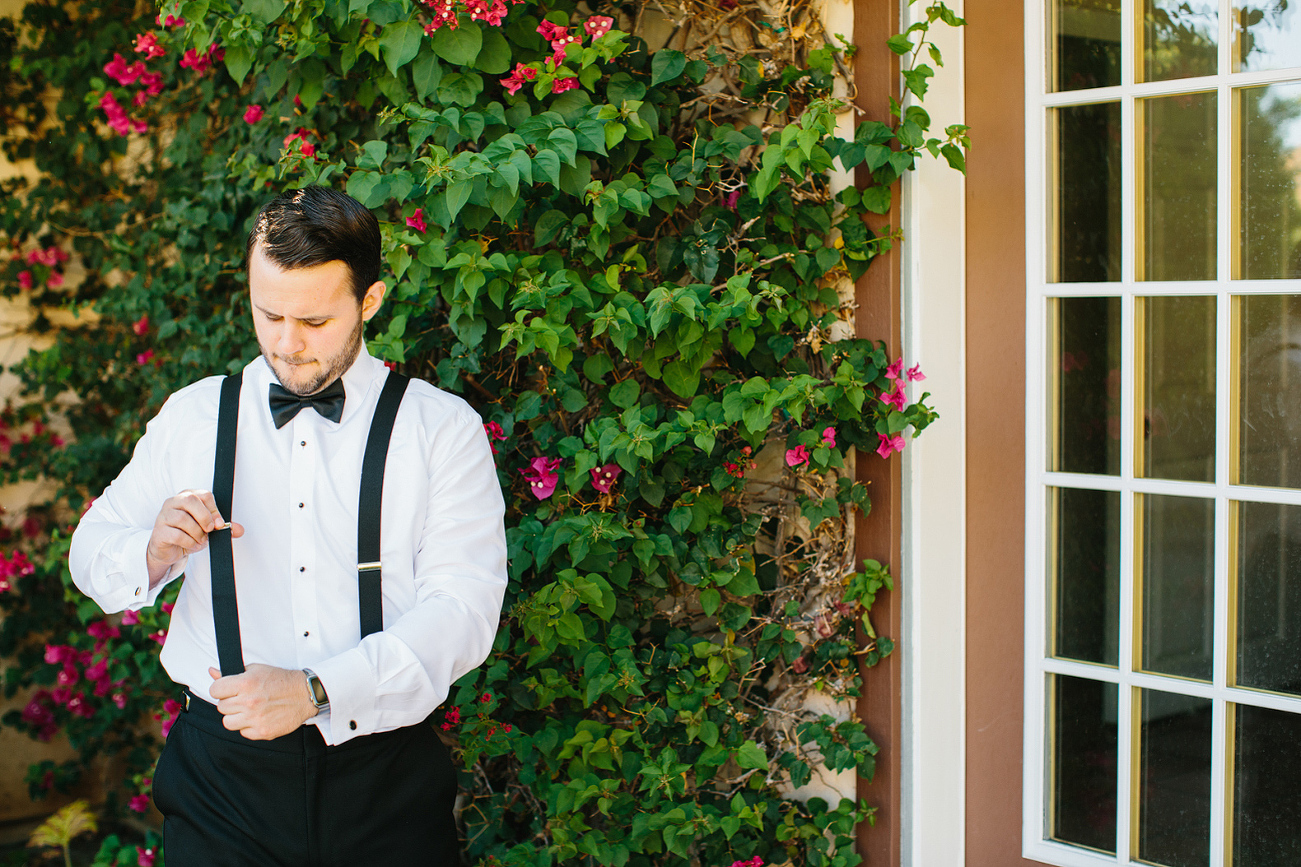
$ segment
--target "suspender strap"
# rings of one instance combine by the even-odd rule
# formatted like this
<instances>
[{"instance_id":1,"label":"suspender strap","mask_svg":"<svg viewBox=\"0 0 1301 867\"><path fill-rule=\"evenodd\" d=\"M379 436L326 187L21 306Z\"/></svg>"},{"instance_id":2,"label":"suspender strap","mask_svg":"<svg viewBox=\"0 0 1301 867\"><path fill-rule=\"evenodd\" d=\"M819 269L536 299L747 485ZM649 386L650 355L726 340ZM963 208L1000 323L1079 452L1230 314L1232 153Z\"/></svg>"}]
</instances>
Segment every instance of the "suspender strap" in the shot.
<instances>
[{"instance_id":1,"label":"suspender strap","mask_svg":"<svg viewBox=\"0 0 1301 867\"><path fill-rule=\"evenodd\" d=\"M361 638L383 629L380 550L381 504L386 458L396 415L409 381L407 377L390 370L383 388L373 418L363 458L358 513L358 590Z\"/></svg>"},{"instance_id":2,"label":"suspender strap","mask_svg":"<svg viewBox=\"0 0 1301 867\"><path fill-rule=\"evenodd\" d=\"M225 676L244 672L236 596L231 529L211 532L208 536L211 568L212 602L216 640L221 671ZM225 377L221 388L217 429L216 453L212 489L215 503L224 521L230 522L233 493L239 396L242 383L242 374Z\"/></svg>"}]
</instances>

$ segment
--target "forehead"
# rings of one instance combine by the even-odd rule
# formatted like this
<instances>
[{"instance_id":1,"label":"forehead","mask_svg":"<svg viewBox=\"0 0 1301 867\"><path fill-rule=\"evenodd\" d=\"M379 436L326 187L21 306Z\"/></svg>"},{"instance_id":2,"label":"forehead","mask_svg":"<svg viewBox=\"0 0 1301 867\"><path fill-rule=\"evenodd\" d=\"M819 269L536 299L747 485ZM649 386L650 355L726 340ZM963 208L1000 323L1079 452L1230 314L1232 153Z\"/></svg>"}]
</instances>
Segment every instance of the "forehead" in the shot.
<instances>
[{"instance_id":1,"label":"forehead","mask_svg":"<svg viewBox=\"0 0 1301 867\"><path fill-rule=\"evenodd\" d=\"M250 295L253 304L264 311L301 318L339 313L358 306L352 288L350 269L344 262L337 260L306 267L283 269L269 260L258 243L250 256L248 272Z\"/></svg>"}]
</instances>

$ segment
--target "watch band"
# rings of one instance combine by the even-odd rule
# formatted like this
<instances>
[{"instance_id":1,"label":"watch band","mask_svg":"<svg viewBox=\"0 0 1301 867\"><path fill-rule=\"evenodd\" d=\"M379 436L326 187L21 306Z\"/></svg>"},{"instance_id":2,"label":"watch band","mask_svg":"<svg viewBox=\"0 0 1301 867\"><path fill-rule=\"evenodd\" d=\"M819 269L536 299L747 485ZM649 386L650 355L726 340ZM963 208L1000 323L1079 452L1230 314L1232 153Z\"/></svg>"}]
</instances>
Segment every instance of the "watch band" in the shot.
<instances>
[{"instance_id":1,"label":"watch band","mask_svg":"<svg viewBox=\"0 0 1301 867\"><path fill-rule=\"evenodd\" d=\"M329 710L329 698L324 686L317 675L310 669L305 668L301 670L306 674L309 699L318 711Z\"/></svg>"}]
</instances>

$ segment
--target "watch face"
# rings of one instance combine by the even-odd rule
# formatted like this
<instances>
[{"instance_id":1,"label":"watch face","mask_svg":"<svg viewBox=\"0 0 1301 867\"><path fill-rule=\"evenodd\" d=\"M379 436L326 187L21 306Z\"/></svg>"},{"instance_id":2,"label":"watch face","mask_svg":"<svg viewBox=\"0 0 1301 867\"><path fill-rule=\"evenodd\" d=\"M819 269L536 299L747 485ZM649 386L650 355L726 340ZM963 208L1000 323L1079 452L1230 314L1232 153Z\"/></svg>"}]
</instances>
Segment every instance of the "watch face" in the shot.
<instances>
[{"instance_id":1,"label":"watch face","mask_svg":"<svg viewBox=\"0 0 1301 867\"><path fill-rule=\"evenodd\" d=\"M327 703L328 700L326 692L318 677L312 676L310 680L311 685L316 704L319 706Z\"/></svg>"}]
</instances>

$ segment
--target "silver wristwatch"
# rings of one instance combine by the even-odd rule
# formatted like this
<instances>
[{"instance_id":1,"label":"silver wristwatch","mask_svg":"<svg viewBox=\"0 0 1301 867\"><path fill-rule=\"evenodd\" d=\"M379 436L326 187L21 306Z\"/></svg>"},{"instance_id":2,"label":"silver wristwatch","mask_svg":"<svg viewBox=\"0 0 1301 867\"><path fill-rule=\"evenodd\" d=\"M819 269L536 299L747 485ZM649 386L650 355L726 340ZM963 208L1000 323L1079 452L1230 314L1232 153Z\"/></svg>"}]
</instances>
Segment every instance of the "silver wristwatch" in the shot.
<instances>
[{"instance_id":1,"label":"silver wristwatch","mask_svg":"<svg viewBox=\"0 0 1301 867\"><path fill-rule=\"evenodd\" d=\"M306 675L309 698L318 712L329 710L329 699L326 691L318 676L310 669L305 668L301 671Z\"/></svg>"}]
</instances>

